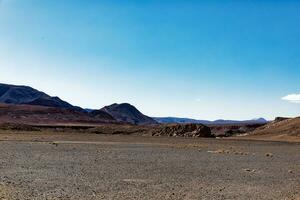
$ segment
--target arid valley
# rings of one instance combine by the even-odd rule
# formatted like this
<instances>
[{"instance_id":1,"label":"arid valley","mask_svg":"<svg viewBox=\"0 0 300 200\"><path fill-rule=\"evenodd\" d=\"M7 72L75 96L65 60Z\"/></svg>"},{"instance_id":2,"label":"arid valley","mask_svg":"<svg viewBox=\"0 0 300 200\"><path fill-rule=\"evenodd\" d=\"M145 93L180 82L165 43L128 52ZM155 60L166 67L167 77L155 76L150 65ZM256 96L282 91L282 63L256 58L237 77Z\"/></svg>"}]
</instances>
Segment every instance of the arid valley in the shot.
<instances>
[{"instance_id":1,"label":"arid valley","mask_svg":"<svg viewBox=\"0 0 300 200\"><path fill-rule=\"evenodd\" d=\"M168 199L283 199L298 200L300 196L300 135L300 128L299 118L278 118L274 121L268 122L262 120L236 121L225 121L184 123L174 122L170 123L157 121L144 115L133 106L129 104L114 104L95 111L86 111L78 107L73 107L57 98L53 98L28 87L4 85L7 89L2 96L2 103L0 107L0 169L0 198L9 200L26 199ZM28 100L19 104L6 103L4 100L5 94L9 101ZM35 94L39 99L31 103L31 99Z\"/></svg>"},{"instance_id":2,"label":"arid valley","mask_svg":"<svg viewBox=\"0 0 300 200\"><path fill-rule=\"evenodd\" d=\"M300 200L300 22L300 0L86 0L0 0L0 200Z\"/></svg>"}]
</instances>

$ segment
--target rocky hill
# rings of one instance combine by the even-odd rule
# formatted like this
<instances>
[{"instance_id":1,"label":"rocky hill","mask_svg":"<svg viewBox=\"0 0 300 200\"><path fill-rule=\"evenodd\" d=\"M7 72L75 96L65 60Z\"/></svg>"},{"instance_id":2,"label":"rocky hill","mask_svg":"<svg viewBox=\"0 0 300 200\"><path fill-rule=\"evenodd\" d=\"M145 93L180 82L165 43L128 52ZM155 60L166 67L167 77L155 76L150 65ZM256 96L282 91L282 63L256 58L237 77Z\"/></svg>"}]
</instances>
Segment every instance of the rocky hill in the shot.
<instances>
[{"instance_id":1,"label":"rocky hill","mask_svg":"<svg viewBox=\"0 0 300 200\"><path fill-rule=\"evenodd\" d=\"M296 142L300 142L300 117L294 118L288 118L278 117L273 121L265 125L258 128L253 131L246 134L243 138L248 139L253 139L277 141L285 141Z\"/></svg>"},{"instance_id":2,"label":"rocky hill","mask_svg":"<svg viewBox=\"0 0 300 200\"><path fill-rule=\"evenodd\" d=\"M259 135L269 135L278 136L282 135L293 136L300 136L300 117L296 117L298 118L277 118L272 122L262 127L255 130L252 134Z\"/></svg>"},{"instance_id":3,"label":"rocky hill","mask_svg":"<svg viewBox=\"0 0 300 200\"><path fill-rule=\"evenodd\" d=\"M106 112L112 116L112 117L121 122L139 125L153 124L157 124L157 122L153 119L143 114L133 106L127 103L124 103L120 104L113 104L109 106L106 106L100 110Z\"/></svg>"}]
</instances>

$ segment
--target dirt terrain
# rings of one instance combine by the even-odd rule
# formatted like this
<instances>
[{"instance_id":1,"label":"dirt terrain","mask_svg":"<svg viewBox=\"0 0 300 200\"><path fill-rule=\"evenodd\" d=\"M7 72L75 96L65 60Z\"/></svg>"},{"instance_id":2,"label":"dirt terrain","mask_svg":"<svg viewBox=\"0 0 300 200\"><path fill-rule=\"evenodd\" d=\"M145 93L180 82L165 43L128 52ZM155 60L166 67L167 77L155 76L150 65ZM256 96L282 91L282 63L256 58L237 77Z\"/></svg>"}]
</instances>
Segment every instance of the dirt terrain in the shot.
<instances>
[{"instance_id":1,"label":"dirt terrain","mask_svg":"<svg viewBox=\"0 0 300 200\"><path fill-rule=\"evenodd\" d=\"M23 131L1 130L0 135L0 199L16 200L33 199L121 199L240 199L300 199L300 143L254 141L240 140L193 138L156 137L121 135L108 135L89 133L67 132Z\"/></svg>"}]
</instances>

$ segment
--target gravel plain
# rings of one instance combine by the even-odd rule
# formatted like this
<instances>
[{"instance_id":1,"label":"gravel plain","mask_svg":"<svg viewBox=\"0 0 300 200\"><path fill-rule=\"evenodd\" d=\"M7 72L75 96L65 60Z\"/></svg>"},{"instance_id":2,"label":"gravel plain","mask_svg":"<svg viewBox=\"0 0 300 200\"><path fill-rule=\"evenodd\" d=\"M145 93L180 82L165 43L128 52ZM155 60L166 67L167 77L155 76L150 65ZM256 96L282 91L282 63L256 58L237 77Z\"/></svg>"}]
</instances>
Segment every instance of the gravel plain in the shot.
<instances>
[{"instance_id":1,"label":"gravel plain","mask_svg":"<svg viewBox=\"0 0 300 200\"><path fill-rule=\"evenodd\" d=\"M52 133L47 134L33 133L0 133L0 199L14 200L71 199L77 200L94 199L199 199L207 200L216 199L279 199L300 200L300 143L212 139L196 139L111 135Z\"/></svg>"}]
</instances>

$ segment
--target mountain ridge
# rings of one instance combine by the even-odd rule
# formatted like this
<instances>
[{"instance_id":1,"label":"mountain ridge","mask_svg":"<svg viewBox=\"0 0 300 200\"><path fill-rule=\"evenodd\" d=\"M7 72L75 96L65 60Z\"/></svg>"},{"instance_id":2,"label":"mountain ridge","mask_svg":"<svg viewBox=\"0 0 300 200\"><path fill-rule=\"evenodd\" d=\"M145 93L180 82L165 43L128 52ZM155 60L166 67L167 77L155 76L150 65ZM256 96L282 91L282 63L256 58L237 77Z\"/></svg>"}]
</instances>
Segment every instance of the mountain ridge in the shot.
<instances>
[{"instance_id":1,"label":"mountain ridge","mask_svg":"<svg viewBox=\"0 0 300 200\"><path fill-rule=\"evenodd\" d=\"M115 120L123 123L127 123L139 125L152 124L163 123L161 124L180 123L185 124L190 123L211 125L214 124L222 125L231 124L250 124L255 123L264 124L268 122L268 121L262 118L241 121L237 120L224 120L222 119L213 121L205 120L200 120L188 118L168 117L156 117L152 118L141 113L137 108L132 105L128 103L124 103L118 104L115 103L97 110L95 109L82 109L81 107L75 106L63 100L56 96L51 96L43 92L33 88L29 86L21 85L16 85L0 83L0 103L16 105L24 104L25 105L40 106L60 108L75 110L86 114L91 117L95 117L101 119L101 117L106 120Z\"/></svg>"},{"instance_id":2,"label":"mountain ridge","mask_svg":"<svg viewBox=\"0 0 300 200\"><path fill-rule=\"evenodd\" d=\"M200 120L189 118L168 117L153 117L153 119L154 119L160 123L189 123L204 124L209 125L216 124L220 125L231 124L241 124L246 123L244 124L260 123L264 124L269 122L265 119L263 118L252 119L250 120L228 120L220 119L212 121L208 120Z\"/></svg>"},{"instance_id":3,"label":"mountain ridge","mask_svg":"<svg viewBox=\"0 0 300 200\"><path fill-rule=\"evenodd\" d=\"M31 87L22 85L13 85L0 83L0 103L15 104L37 105L50 107L69 108L79 109L79 107L74 106L67 102L60 99L59 97L55 96L53 97L41 91L35 89Z\"/></svg>"}]
</instances>

